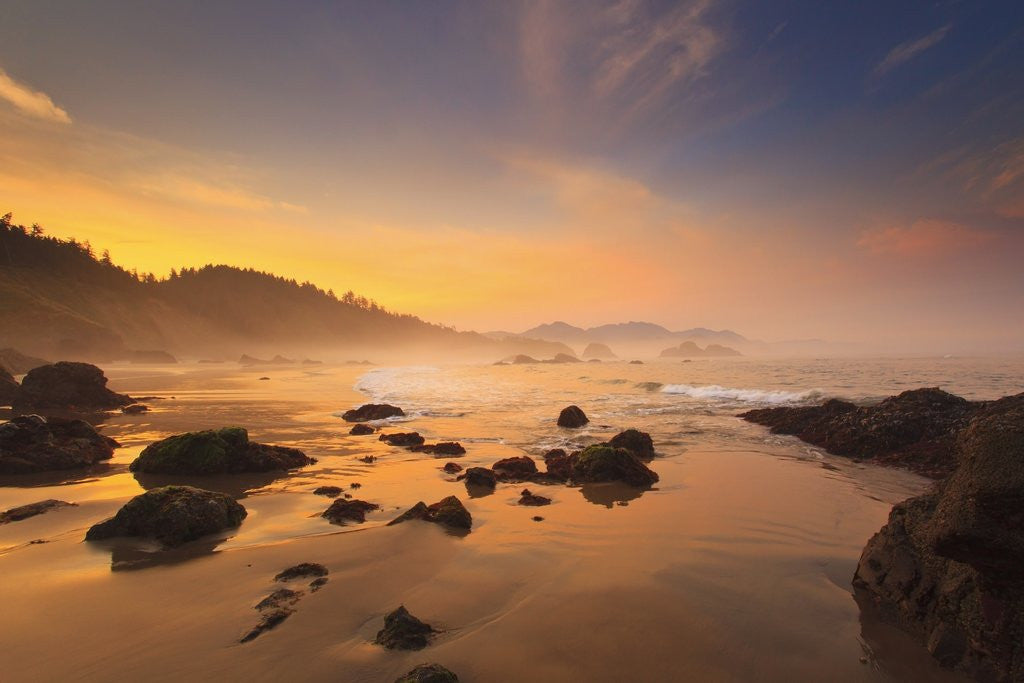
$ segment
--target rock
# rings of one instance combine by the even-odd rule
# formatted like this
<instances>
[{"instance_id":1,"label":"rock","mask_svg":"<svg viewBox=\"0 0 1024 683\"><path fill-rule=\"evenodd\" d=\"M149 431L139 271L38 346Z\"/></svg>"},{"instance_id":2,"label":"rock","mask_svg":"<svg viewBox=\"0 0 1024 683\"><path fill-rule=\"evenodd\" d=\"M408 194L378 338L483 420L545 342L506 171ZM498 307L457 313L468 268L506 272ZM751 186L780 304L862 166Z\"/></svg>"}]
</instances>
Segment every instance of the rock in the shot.
<instances>
[{"instance_id":1,"label":"rock","mask_svg":"<svg viewBox=\"0 0 1024 683\"><path fill-rule=\"evenodd\" d=\"M329 571L324 565L317 563L300 563L282 571L275 576L275 581L283 582L298 579L322 577L329 575Z\"/></svg>"},{"instance_id":2,"label":"rock","mask_svg":"<svg viewBox=\"0 0 1024 683\"><path fill-rule=\"evenodd\" d=\"M467 487L476 487L492 489L496 488L497 478L495 472L489 469L481 467L470 467L456 479L460 481L464 481Z\"/></svg>"},{"instance_id":3,"label":"rock","mask_svg":"<svg viewBox=\"0 0 1024 683\"><path fill-rule=\"evenodd\" d=\"M398 417L405 416L404 412L401 408L387 404L365 404L356 409L352 409L345 412L342 417L345 421L352 422L362 422L374 420L380 420L392 417Z\"/></svg>"},{"instance_id":4,"label":"rock","mask_svg":"<svg viewBox=\"0 0 1024 683\"><path fill-rule=\"evenodd\" d=\"M572 465L572 479L577 483L619 481L640 488L649 487L659 480L658 475L647 467L629 450L602 445L595 445L588 447L574 457Z\"/></svg>"},{"instance_id":5,"label":"rock","mask_svg":"<svg viewBox=\"0 0 1024 683\"><path fill-rule=\"evenodd\" d=\"M599 360L607 360L616 359L617 357L608 346L602 343L593 342L587 345L582 354L582 359Z\"/></svg>"},{"instance_id":6,"label":"rock","mask_svg":"<svg viewBox=\"0 0 1024 683\"><path fill-rule=\"evenodd\" d=\"M83 468L111 458L118 442L100 434L86 421L55 418L47 419L36 415L20 416L0 425L0 474L17 474Z\"/></svg>"},{"instance_id":7,"label":"rock","mask_svg":"<svg viewBox=\"0 0 1024 683\"><path fill-rule=\"evenodd\" d=\"M539 522L544 521L544 517L538 515L531 517L532 521Z\"/></svg>"},{"instance_id":8,"label":"rock","mask_svg":"<svg viewBox=\"0 0 1024 683\"><path fill-rule=\"evenodd\" d=\"M573 405L563 409L560 414L557 421L557 425L561 427L572 428L579 428L589 423L589 420L585 414L579 407Z\"/></svg>"},{"instance_id":9,"label":"rock","mask_svg":"<svg viewBox=\"0 0 1024 683\"><path fill-rule=\"evenodd\" d=\"M375 433L376 429L373 427L362 423L358 423L353 426L349 432L350 435L367 435Z\"/></svg>"},{"instance_id":10,"label":"rock","mask_svg":"<svg viewBox=\"0 0 1024 683\"><path fill-rule=\"evenodd\" d=\"M175 547L204 536L239 526L247 514L245 508L228 495L187 486L165 486L150 490L131 499L111 518L92 526L86 534L86 540L99 540L122 536L154 538L167 547Z\"/></svg>"},{"instance_id":11,"label":"rock","mask_svg":"<svg viewBox=\"0 0 1024 683\"><path fill-rule=\"evenodd\" d=\"M463 467L457 463L451 462L447 462L442 469L447 473L451 474L455 474L462 471Z\"/></svg>"},{"instance_id":12,"label":"rock","mask_svg":"<svg viewBox=\"0 0 1024 683\"><path fill-rule=\"evenodd\" d=\"M552 449L545 454L544 458L548 477L564 482L568 480L572 477L572 470L573 458L562 449Z\"/></svg>"},{"instance_id":13,"label":"rock","mask_svg":"<svg viewBox=\"0 0 1024 683\"><path fill-rule=\"evenodd\" d=\"M238 363L245 366L262 365L273 365L294 364L295 360L286 358L278 354L269 360L260 359L243 354L239 359Z\"/></svg>"},{"instance_id":14,"label":"rock","mask_svg":"<svg viewBox=\"0 0 1024 683\"><path fill-rule=\"evenodd\" d=\"M628 364L637 365L644 365L643 361L639 360L632 360L628 362L630 363Z\"/></svg>"},{"instance_id":15,"label":"rock","mask_svg":"<svg viewBox=\"0 0 1024 683\"><path fill-rule=\"evenodd\" d=\"M249 642L265 632L277 626L295 612L294 606L302 596L302 592L283 588L274 591L258 603L254 608L262 614L261 620L256 626L240 639L240 643Z\"/></svg>"},{"instance_id":16,"label":"rock","mask_svg":"<svg viewBox=\"0 0 1024 683\"><path fill-rule=\"evenodd\" d=\"M50 364L50 362L46 360L24 354L17 350L9 347L0 350L0 365L9 372L18 375L25 374L37 367Z\"/></svg>"},{"instance_id":17,"label":"rock","mask_svg":"<svg viewBox=\"0 0 1024 683\"><path fill-rule=\"evenodd\" d=\"M574 356L564 353L557 353L552 359L540 361L541 363L550 364L581 363L579 362L583 362Z\"/></svg>"},{"instance_id":18,"label":"rock","mask_svg":"<svg viewBox=\"0 0 1024 683\"><path fill-rule=\"evenodd\" d=\"M0 405L12 405L19 388L19 386L13 375L0 365Z\"/></svg>"},{"instance_id":19,"label":"rock","mask_svg":"<svg viewBox=\"0 0 1024 683\"><path fill-rule=\"evenodd\" d=\"M175 364L178 362L176 358L168 352L161 350L137 350L133 351L128 351L127 358L132 364Z\"/></svg>"},{"instance_id":20,"label":"rock","mask_svg":"<svg viewBox=\"0 0 1024 683\"><path fill-rule=\"evenodd\" d=\"M1024 678L1024 564L1024 393L982 405L955 439L956 470L945 481L939 482L933 491L894 505L887 524L866 544L853 581L861 607L878 612L881 617L915 636L943 666L960 670L977 680L1010 681Z\"/></svg>"},{"instance_id":21,"label":"rock","mask_svg":"<svg viewBox=\"0 0 1024 683\"><path fill-rule=\"evenodd\" d=\"M518 502L519 505L528 506L541 506L548 505L553 501L549 498L533 494L529 489L525 489L520 493L521 497Z\"/></svg>"},{"instance_id":22,"label":"rock","mask_svg":"<svg viewBox=\"0 0 1024 683\"><path fill-rule=\"evenodd\" d=\"M438 664L421 664L396 680L395 683L458 683L459 679L455 674L446 668Z\"/></svg>"},{"instance_id":23,"label":"rock","mask_svg":"<svg viewBox=\"0 0 1024 683\"><path fill-rule=\"evenodd\" d=\"M410 614L403 605L385 616L384 628L378 632L374 642L389 649L417 650L426 647L434 631L432 627Z\"/></svg>"},{"instance_id":24,"label":"rock","mask_svg":"<svg viewBox=\"0 0 1024 683\"><path fill-rule=\"evenodd\" d=\"M412 451L421 452L432 454L436 457L459 457L466 453L466 449L458 442L440 442L436 444L428 444L410 447Z\"/></svg>"},{"instance_id":25,"label":"rock","mask_svg":"<svg viewBox=\"0 0 1024 683\"><path fill-rule=\"evenodd\" d=\"M709 344L706 348L702 349L692 341L684 341L679 346L669 348L664 350L660 353L660 357L664 358L711 357L733 357L742 355L739 351L719 344Z\"/></svg>"},{"instance_id":26,"label":"rock","mask_svg":"<svg viewBox=\"0 0 1024 683\"><path fill-rule=\"evenodd\" d=\"M297 449L256 443L249 441L247 430L239 427L229 427L220 429L186 433L169 437L147 446L130 466L131 471L150 473L201 475L288 470L305 466L317 462Z\"/></svg>"},{"instance_id":27,"label":"rock","mask_svg":"<svg viewBox=\"0 0 1024 683\"><path fill-rule=\"evenodd\" d=\"M70 506L77 506L77 504L67 502L53 499L48 499L41 501L32 503L12 508L0 513L0 525L23 520L35 516L57 509Z\"/></svg>"},{"instance_id":28,"label":"rock","mask_svg":"<svg viewBox=\"0 0 1024 683\"><path fill-rule=\"evenodd\" d=\"M321 588L328 583L328 579L325 577L317 578L310 582L309 586L311 592L316 592Z\"/></svg>"},{"instance_id":29,"label":"rock","mask_svg":"<svg viewBox=\"0 0 1024 683\"><path fill-rule=\"evenodd\" d=\"M342 525L347 521L361 523L365 522L365 516L367 512L380 509L379 505L356 499L337 499L331 505L321 516L327 519L332 523Z\"/></svg>"},{"instance_id":30,"label":"rock","mask_svg":"<svg viewBox=\"0 0 1024 683\"><path fill-rule=\"evenodd\" d=\"M417 519L440 524L457 529L471 530L472 522L471 515L458 498L454 496L449 496L438 502L428 506L421 501L388 524L390 526L413 519Z\"/></svg>"},{"instance_id":31,"label":"rock","mask_svg":"<svg viewBox=\"0 0 1024 683\"><path fill-rule=\"evenodd\" d=\"M24 378L13 402L13 407L19 411L42 409L83 410L98 410L117 409L134 402L130 397L113 392L106 387L107 379L98 367L85 363L63 361L50 365L40 366L29 371Z\"/></svg>"},{"instance_id":32,"label":"rock","mask_svg":"<svg viewBox=\"0 0 1024 683\"><path fill-rule=\"evenodd\" d=\"M621 432L608 441L608 445L617 448L624 448L630 451L639 458L643 460L649 460L655 457L653 442L649 434L632 428Z\"/></svg>"},{"instance_id":33,"label":"rock","mask_svg":"<svg viewBox=\"0 0 1024 683\"><path fill-rule=\"evenodd\" d=\"M790 434L837 455L873 460L878 464L903 467L933 478L945 477L956 467L955 448L956 435L983 404L970 402L936 388L926 388L903 392L876 405L860 407L848 402L832 399L819 406L767 408L749 411L740 415L743 419L770 427L772 433Z\"/></svg>"},{"instance_id":34,"label":"rock","mask_svg":"<svg viewBox=\"0 0 1024 683\"><path fill-rule=\"evenodd\" d=\"M536 464L533 459L526 456L520 456L502 459L496 462L492 466L492 470L500 477L504 480L527 480L537 473L537 469Z\"/></svg>"},{"instance_id":35,"label":"rock","mask_svg":"<svg viewBox=\"0 0 1024 683\"><path fill-rule=\"evenodd\" d=\"M409 433L402 433L382 434L378 439L394 446L410 448L420 446L422 446L425 440L422 436L415 432Z\"/></svg>"},{"instance_id":36,"label":"rock","mask_svg":"<svg viewBox=\"0 0 1024 683\"><path fill-rule=\"evenodd\" d=\"M262 377L258 378L258 381L269 381L271 377L267 376L260 376Z\"/></svg>"},{"instance_id":37,"label":"rock","mask_svg":"<svg viewBox=\"0 0 1024 683\"><path fill-rule=\"evenodd\" d=\"M334 498L342 494L342 489L337 486L328 486L319 487L313 490L313 494Z\"/></svg>"},{"instance_id":38,"label":"rock","mask_svg":"<svg viewBox=\"0 0 1024 683\"><path fill-rule=\"evenodd\" d=\"M135 403L130 405L126 406L121 409L124 414L132 415L141 414L149 411L149 406L139 403Z\"/></svg>"}]
</instances>

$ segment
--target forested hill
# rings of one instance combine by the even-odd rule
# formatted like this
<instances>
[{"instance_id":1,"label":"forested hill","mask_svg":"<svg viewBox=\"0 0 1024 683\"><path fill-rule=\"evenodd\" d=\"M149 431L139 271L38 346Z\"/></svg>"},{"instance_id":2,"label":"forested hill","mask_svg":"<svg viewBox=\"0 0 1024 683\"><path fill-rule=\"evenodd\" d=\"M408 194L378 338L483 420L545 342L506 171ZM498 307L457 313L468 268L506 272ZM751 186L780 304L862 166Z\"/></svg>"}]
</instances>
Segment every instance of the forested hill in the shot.
<instances>
[{"instance_id":1,"label":"forested hill","mask_svg":"<svg viewBox=\"0 0 1024 683\"><path fill-rule=\"evenodd\" d=\"M183 269L163 279L127 270L111 262L107 253L97 257L88 243L49 237L37 226L14 225L9 214L0 219L0 345L55 357L117 358L129 350L165 350L177 355L236 357L242 353L355 354L445 351L497 358L514 351L549 356L568 350L563 345L529 340L497 342L472 332L461 332L386 310L371 300L348 292L339 297L308 282L301 283L256 270L217 265Z\"/></svg>"}]
</instances>

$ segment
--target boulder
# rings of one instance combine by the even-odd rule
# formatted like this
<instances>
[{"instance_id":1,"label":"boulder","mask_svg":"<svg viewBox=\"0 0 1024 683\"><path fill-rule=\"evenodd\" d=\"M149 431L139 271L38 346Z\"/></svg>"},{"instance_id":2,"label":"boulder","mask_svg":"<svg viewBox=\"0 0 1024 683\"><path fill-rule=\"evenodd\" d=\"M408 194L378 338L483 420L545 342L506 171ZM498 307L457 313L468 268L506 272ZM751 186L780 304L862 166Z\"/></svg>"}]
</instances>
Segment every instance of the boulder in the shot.
<instances>
[{"instance_id":1,"label":"boulder","mask_svg":"<svg viewBox=\"0 0 1024 683\"><path fill-rule=\"evenodd\" d=\"M518 502L519 505L528 506L543 506L548 505L553 501L549 498L533 494L529 489L525 489L521 492L521 496Z\"/></svg>"},{"instance_id":2,"label":"boulder","mask_svg":"<svg viewBox=\"0 0 1024 683\"><path fill-rule=\"evenodd\" d=\"M385 616L384 626L377 634L374 642L388 649L417 650L426 647L434 631L432 627L410 614L404 606L400 607Z\"/></svg>"},{"instance_id":3,"label":"boulder","mask_svg":"<svg viewBox=\"0 0 1024 683\"><path fill-rule=\"evenodd\" d=\"M350 435L369 435L375 433L375 428L371 426L362 423L358 423L353 426L349 432Z\"/></svg>"},{"instance_id":4,"label":"boulder","mask_svg":"<svg viewBox=\"0 0 1024 683\"><path fill-rule=\"evenodd\" d=\"M24 354L17 350L12 348L5 348L0 351L0 366L7 369L10 373L17 375L24 374L37 367L50 364L50 362L46 360Z\"/></svg>"},{"instance_id":5,"label":"boulder","mask_svg":"<svg viewBox=\"0 0 1024 683\"><path fill-rule=\"evenodd\" d=\"M630 451L639 458L643 460L649 460L655 457L653 441L649 434L635 429L630 428L618 434L608 441L608 445L617 448L624 448Z\"/></svg>"},{"instance_id":6,"label":"boulder","mask_svg":"<svg viewBox=\"0 0 1024 683\"><path fill-rule=\"evenodd\" d=\"M48 419L35 415L17 417L0 425L0 474L19 474L89 467L112 457L114 448L118 447L117 442L98 433L94 427L85 421L56 418Z\"/></svg>"},{"instance_id":7,"label":"boulder","mask_svg":"<svg viewBox=\"0 0 1024 683\"><path fill-rule=\"evenodd\" d=\"M317 461L294 448L261 444L249 441L247 430L239 427L229 427L220 429L186 433L169 437L147 446L130 466L131 471L148 473L202 475L289 470L312 464Z\"/></svg>"},{"instance_id":8,"label":"boulder","mask_svg":"<svg viewBox=\"0 0 1024 683\"><path fill-rule=\"evenodd\" d=\"M365 522L365 516L367 512L380 509L379 505L356 499L349 499L341 498L333 501L329 508L323 512L321 516L329 520L331 523L341 525L349 521L359 523Z\"/></svg>"},{"instance_id":9,"label":"boulder","mask_svg":"<svg viewBox=\"0 0 1024 683\"><path fill-rule=\"evenodd\" d=\"M458 442L441 442L434 444L427 444L411 447L412 451L432 454L436 457L460 457L466 453L466 449Z\"/></svg>"},{"instance_id":10,"label":"boulder","mask_svg":"<svg viewBox=\"0 0 1024 683\"><path fill-rule=\"evenodd\" d=\"M352 422L362 422L376 420L380 420L392 417L400 417L406 415L401 408L387 404L365 404L356 409L351 409L343 413L342 417L345 421Z\"/></svg>"},{"instance_id":11,"label":"boulder","mask_svg":"<svg viewBox=\"0 0 1024 683\"><path fill-rule=\"evenodd\" d=\"M53 499L45 500L12 508L0 513L0 525L23 520L35 516L60 508L72 506L76 506L76 504Z\"/></svg>"},{"instance_id":12,"label":"boulder","mask_svg":"<svg viewBox=\"0 0 1024 683\"><path fill-rule=\"evenodd\" d=\"M112 391L106 387L107 379L100 368L87 363L61 361L51 365L40 366L29 371L23 379L20 387L14 398L13 407L19 411L42 409L79 410L85 411L117 409L135 402L129 397Z\"/></svg>"},{"instance_id":13,"label":"boulder","mask_svg":"<svg viewBox=\"0 0 1024 683\"><path fill-rule=\"evenodd\" d=\"M328 575L329 571L324 565L317 563L306 563L304 562L288 568L280 572L274 577L275 581L282 582L298 579L313 578L323 577Z\"/></svg>"},{"instance_id":14,"label":"boulder","mask_svg":"<svg viewBox=\"0 0 1024 683\"><path fill-rule=\"evenodd\" d=\"M552 449L545 454L544 459L547 470L546 475L550 478L563 482L572 478L572 466L574 458L562 449Z\"/></svg>"},{"instance_id":15,"label":"boulder","mask_svg":"<svg viewBox=\"0 0 1024 683\"><path fill-rule=\"evenodd\" d=\"M504 480L528 480L538 472L535 461L531 458L527 456L520 456L502 459L496 462L491 466L496 475Z\"/></svg>"},{"instance_id":16,"label":"boulder","mask_svg":"<svg viewBox=\"0 0 1024 683\"><path fill-rule=\"evenodd\" d=\"M402 433L382 434L378 439L393 446L409 448L418 447L423 445L425 441L424 437L415 432L409 433Z\"/></svg>"},{"instance_id":17,"label":"boulder","mask_svg":"<svg viewBox=\"0 0 1024 683\"><path fill-rule=\"evenodd\" d=\"M1024 393L982 406L955 439L957 467L949 478L939 483L933 491L895 505L885 526L866 543L853 581L860 604L916 637L943 666L959 670L978 680L1007 681L1024 680L1024 566Z\"/></svg>"},{"instance_id":18,"label":"boulder","mask_svg":"<svg viewBox=\"0 0 1024 683\"><path fill-rule=\"evenodd\" d=\"M155 539L167 547L175 547L204 536L239 526L247 514L246 509L228 495L187 486L166 486L150 490L131 499L111 518L92 526L88 531L85 538L90 541L119 537L146 537Z\"/></svg>"},{"instance_id":19,"label":"boulder","mask_svg":"<svg viewBox=\"0 0 1024 683\"><path fill-rule=\"evenodd\" d=\"M582 354L582 358L592 360L610 360L618 358L609 347L602 343L593 342L587 345Z\"/></svg>"},{"instance_id":20,"label":"boulder","mask_svg":"<svg viewBox=\"0 0 1024 683\"><path fill-rule=\"evenodd\" d=\"M13 375L0 365L0 405L7 406L12 405L19 388L19 386Z\"/></svg>"},{"instance_id":21,"label":"boulder","mask_svg":"<svg viewBox=\"0 0 1024 683\"><path fill-rule=\"evenodd\" d=\"M421 501L388 524L390 526L413 519L418 519L447 526L459 530L471 530L472 522L471 515L458 498L454 496L449 496L438 502L428 506Z\"/></svg>"},{"instance_id":22,"label":"boulder","mask_svg":"<svg viewBox=\"0 0 1024 683\"><path fill-rule=\"evenodd\" d=\"M740 415L743 419L770 427L772 433L790 434L837 455L873 460L879 464L898 466L935 478L947 476L956 466L955 447L956 435L982 406L936 388L925 388L902 392L875 405L859 407L844 401L831 399L819 406L767 408L749 411Z\"/></svg>"},{"instance_id":23,"label":"boulder","mask_svg":"<svg viewBox=\"0 0 1024 683\"><path fill-rule=\"evenodd\" d=\"M462 471L463 467L457 463L453 462L447 462L442 469L447 473L452 474L456 474Z\"/></svg>"},{"instance_id":24,"label":"boulder","mask_svg":"<svg viewBox=\"0 0 1024 683\"><path fill-rule=\"evenodd\" d=\"M489 469L481 467L470 467L462 474L458 476L457 480L464 481L467 487L487 488L492 490L496 487L497 479L495 472Z\"/></svg>"},{"instance_id":25,"label":"boulder","mask_svg":"<svg viewBox=\"0 0 1024 683\"><path fill-rule=\"evenodd\" d=\"M438 664L431 663L429 664L421 664L396 680L395 683L458 683L459 679L455 674L446 668Z\"/></svg>"},{"instance_id":26,"label":"boulder","mask_svg":"<svg viewBox=\"0 0 1024 683\"><path fill-rule=\"evenodd\" d=\"M563 409L560 414L557 421L557 426L568 428L579 428L589 423L589 420L583 411L578 406L572 405Z\"/></svg>"},{"instance_id":27,"label":"boulder","mask_svg":"<svg viewBox=\"0 0 1024 683\"><path fill-rule=\"evenodd\" d=\"M579 483L619 481L640 488L649 487L659 480L658 475L647 467L630 450L603 445L594 445L586 448L578 454L574 454L572 466L572 479Z\"/></svg>"}]
</instances>

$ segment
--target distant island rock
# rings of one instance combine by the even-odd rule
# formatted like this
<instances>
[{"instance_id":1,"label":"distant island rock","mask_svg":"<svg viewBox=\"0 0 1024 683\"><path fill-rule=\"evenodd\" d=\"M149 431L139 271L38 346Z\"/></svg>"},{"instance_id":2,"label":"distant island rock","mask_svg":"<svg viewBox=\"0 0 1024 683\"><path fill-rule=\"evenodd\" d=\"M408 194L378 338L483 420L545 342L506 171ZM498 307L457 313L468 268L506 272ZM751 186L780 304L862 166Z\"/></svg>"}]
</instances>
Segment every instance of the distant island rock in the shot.
<instances>
[{"instance_id":1,"label":"distant island rock","mask_svg":"<svg viewBox=\"0 0 1024 683\"><path fill-rule=\"evenodd\" d=\"M54 418L49 419L36 415L18 416L0 426L0 474L20 474L73 469L89 467L112 457L114 449L120 446L116 441L97 432L93 426L83 420Z\"/></svg>"},{"instance_id":2,"label":"distant island rock","mask_svg":"<svg viewBox=\"0 0 1024 683\"><path fill-rule=\"evenodd\" d=\"M599 360L611 360L619 358L606 344L596 342L592 342L587 345L582 354L582 358L588 360L596 359Z\"/></svg>"},{"instance_id":3,"label":"distant island rock","mask_svg":"<svg viewBox=\"0 0 1024 683\"><path fill-rule=\"evenodd\" d=\"M317 462L297 449L251 442L245 429L237 427L180 434L149 444L129 467L131 471L144 473L202 475L254 472L282 471L299 468Z\"/></svg>"},{"instance_id":4,"label":"distant island rock","mask_svg":"<svg viewBox=\"0 0 1024 683\"><path fill-rule=\"evenodd\" d=\"M388 404L364 404L358 408L345 411L342 415L342 419L348 422L362 422L386 419L392 417L401 417L405 416L405 412L399 407Z\"/></svg>"},{"instance_id":5,"label":"distant island rock","mask_svg":"<svg viewBox=\"0 0 1024 683\"><path fill-rule=\"evenodd\" d=\"M11 373L17 375L24 374L37 367L50 364L50 361L27 355L13 348L5 348L0 351L0 367L4 368Z\"/></svg>"},{"instance_id":6,"label":"distant island rock","mask_svg":"<svg viewBox=\"0 0 1024 683\"><path fill-rule=\"evenodd\" d=\"M557 353L553 358L540 360L524 354L518 354L507 357L495 363L495 365L515 365L538 364L555 364L578 363L582 362L580 359L568 353Z\"/></svg>"},{"instance_id":7,"label":"distant island rock","mask_svg":"<svg viewBox=\"0 0 1024 683\"><path fill-rule=\"evenodd\" d=\"M33 369L26 374L14 398L13 407L18 411L48 409L89 411L118 409L135 402L131 397L111 391L106 386L108 380L100 368L87 363L61 361L54 364L41 366Z\"/></svg>"},{"instance_id":8,"label":"distant island rock","mask_svg":"<svg viewBox=\"0 0 1024 683\"><path fill-rule=\"evenodd\" d=\"M685 341L675 347L671 347L664 350L660 353L660 357L665 358L683 358L706 357L733 357L742 355L738 350L717 344L709 344L703 349L692 341Z\"/></svg>"},{"instance_id":9,"label":"distant island rock","mask_svg":"<svg viewBox=\"0 0 1024 683\"><path fill-rule=\"evenodd\" d=\"M276 355L269 360L257 358L244 354L238 360L238 364L245 366L268 365L278 365L295 364L295 360L284 357L280 355Z\"/></svg>"}]
</instances>

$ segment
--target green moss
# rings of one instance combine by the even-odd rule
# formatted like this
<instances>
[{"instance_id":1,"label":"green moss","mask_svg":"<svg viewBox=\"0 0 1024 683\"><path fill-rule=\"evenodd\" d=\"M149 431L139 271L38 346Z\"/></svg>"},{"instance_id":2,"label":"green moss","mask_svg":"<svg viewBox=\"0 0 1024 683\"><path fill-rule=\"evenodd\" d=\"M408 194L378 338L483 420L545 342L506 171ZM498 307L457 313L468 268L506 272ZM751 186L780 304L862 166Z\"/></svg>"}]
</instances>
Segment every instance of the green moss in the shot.
<instances>
[{"instance_id":1,"label":"green moss","mask_svg":"<svg viewBox=\"0 0 1024 683\"><path fill-rule=\"evenodd\" d=\"M134 471L161 473L217 474L228 472L231 452L245 447L248 442L247 430L239 427L230 427L221 429L187 433L170 437L154 443L143 450L138 459L131 464L130 469Z\"/></svg>"}]
</instances>

